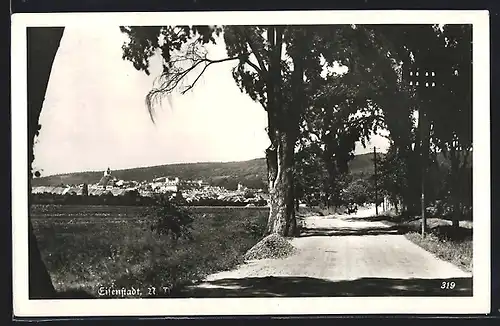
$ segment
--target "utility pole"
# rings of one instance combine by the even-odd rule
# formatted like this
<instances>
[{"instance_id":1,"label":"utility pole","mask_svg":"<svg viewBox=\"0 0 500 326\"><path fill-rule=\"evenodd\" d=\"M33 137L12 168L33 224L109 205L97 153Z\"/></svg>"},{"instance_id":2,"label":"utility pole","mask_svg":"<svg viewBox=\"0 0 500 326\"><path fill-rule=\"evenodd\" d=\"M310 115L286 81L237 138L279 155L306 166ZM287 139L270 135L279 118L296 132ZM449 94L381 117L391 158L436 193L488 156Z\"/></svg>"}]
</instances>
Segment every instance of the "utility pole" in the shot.
<instances>
[{"instance_id":1,"label":"utility pole","mask_svg":"<svg viewBox=\"0 0 500 326\"><path fill-rule=\"evenodd\" d=\"M375 204L376 216L378 216L378 187L377 182L378 184L377 175L377 161L376 152L376 148L374 145L374 160L373 158L374 164L374 168L375 192Z\"/></svg>"},{"instance_id":2,"label":"utility pole","mask_svg":"<svg viewBox=\"0 0 500 326\"><path fill-rule=\"evenodd\" d=\"M427 159L429 148L429 124L424 106L430 104L421 98L420 105L418 111L419 116L418 129L420 136L420 171L421 193L421 218L422 222L421 231L421 236L425 238L427 221L426 220L425 193L425 184L427 169ZM415 86L420 91L418 95L422 95L425 93L424 98L429 95L433 89L435 91L436 84L436 72L432 69L425 69L420 73L418 68L413 71L409 70L410 82L410 86Z\"/></svg>"},{"instance_id":3,"label":"utility pole","mask_svg":"<svg viewBox=\"0 0 500 326\"><path fill-rule=\"evenodd\" d=\"M426 154L427 153L423 152L428 150L426 144L425 126L426 122L425 115L422 108L419 109L419 120L421 120L420 127L420 137L421 141L420 152L421 176L421 220L422 218L421 233L423 239L426 233L426 218L425 195L425 190L426 168Z\"/></svg>"}]
</instances>

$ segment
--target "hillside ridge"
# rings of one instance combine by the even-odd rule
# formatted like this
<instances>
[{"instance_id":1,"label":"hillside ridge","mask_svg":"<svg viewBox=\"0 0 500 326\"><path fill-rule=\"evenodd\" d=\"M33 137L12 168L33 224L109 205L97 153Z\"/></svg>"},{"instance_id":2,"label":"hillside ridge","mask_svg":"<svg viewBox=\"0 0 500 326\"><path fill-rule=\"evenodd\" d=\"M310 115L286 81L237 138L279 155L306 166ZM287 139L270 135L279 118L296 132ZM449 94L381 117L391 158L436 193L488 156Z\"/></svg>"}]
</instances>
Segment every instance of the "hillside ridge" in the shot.
<instances>
[{"instance_id":1,"label":"hillside ridge","mask_svg":"<svg viewBox=\"0 0 500 326\"><path fill-rule=\"evenodd\" d=\"M150 181L156 177L167 176L178 177L182 179L193 180L203 180L215 186L221 186L230 189L235 189L239 183L252 188L265 188L267 173L267 167L265 158L257 158L243 161L219 162L177 163L171 164L115 170L111 169L114 176L120 179L141 181L142 180ZM103 171L85 171L81 172L67 173L42 177L33 179L32 186L56 186L62 184L68 184L72 185L86 183L92 184L98 182L102 176ZM372 154L370 153L356 155L349 165L353 173L357 173L362 172L369 173L373 172Z\"/></svg>"}]
</instances>

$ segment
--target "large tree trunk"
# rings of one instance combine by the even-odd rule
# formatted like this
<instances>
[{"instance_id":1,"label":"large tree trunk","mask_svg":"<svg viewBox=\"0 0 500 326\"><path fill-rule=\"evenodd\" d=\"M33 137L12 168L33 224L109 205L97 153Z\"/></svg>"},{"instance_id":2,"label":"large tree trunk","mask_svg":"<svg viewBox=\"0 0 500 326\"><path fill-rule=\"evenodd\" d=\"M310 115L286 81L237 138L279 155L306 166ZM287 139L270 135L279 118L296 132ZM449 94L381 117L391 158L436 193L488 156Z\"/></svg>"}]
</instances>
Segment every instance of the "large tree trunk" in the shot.
<instances>
[{"instance_id":1,"label":"large tree trunk","mask_svg":"<svg viewBox=\"0 0 500 326\"><path fill-rule=\"evenodd\" d=\"M276 57L278 55L271 52L269 56L270 61L269 68L269 74L267 77L267 105L268 127L268 134L271 144L266 151L266 159L268 174L268 184L269 200L268 204L270 209L269 214L266 232L266 234L272 233L274 224L277 214L276 199L273 190L274 181L276 178L278 168L277 165L278 161L277 157L278 153L277 152L278 140L276 136L276 125L275 125L280 107L279 92L278 86L281 84L281 72L276 65ZM267 36L271 49L276 48L275 50L281 55L281 50L275 46L276 44L276 27L270 26L267 31Z\"/></svg>"},{"instance_id":2,"label":"large tree trunk","mask_svg":"<svg viewBox=\"0 0 500 326\"><path fill-rule=\"evenodd\" d=\"M334 151L332 144L333 140L329 139L324 139L326 140L324 157L323 158L324 162L327 172L328 177L326 193L326 197L325 206L329 209L331 203L335 195L336 184L337 170L336 162L334 156Z\"/></svg>"},{"instance_id":3,"label":"large tree trunk","mask_svg":"<svg viewBox=\"0 0 500 326\"><path fill-rule=\"evenodd\" d=\"M299 198L298 197L296 193L295 194L295 212L298 213L300 208ZM295 187L297 186L295 185L294 185Z\"/></svg>"},{"instance_id":4,"label":"large tree trunk","mask_svg":"<svg viewBox=\"0 0 500 326\"><path fill-rule=\"evenodd\" d=\"M458 150L452 149L450 157L451 169L451 191L453 207L452 222L452 227L456 229L459 227L459 222L461 218L460 200L459 191L459 166L460 164Z\"/></svg>"},{"instance_id":5,"label":"large tree trunk","mask_svg":"<svg viewBox=\"0 0 500 326\"><path fill-rule=\"evenodd\" d=\"M284 30L282 26L269 26L267 35L270 46L273 50L270 54L270 60L267 92L268 104L268 133L271 141L271 145L266 152L266 156L268 171L269 202L270 210L266 234L276 233L284 236L288 236L295 233L296 225L293 199L294 201L293 186L293 159L295 140L289 131L287 132L285 117L285 112L282 100L281 93L282 78L281 73L281 58L283 34Z\"/></svg>"},{"instance_id":6,"label":"large tree trunk","mask_svg":"<svg viewBox=\"0 0 500 326\"><path fill-rule=\"evenodd\" d=\"M270 125L272 144L266 151L266 159L268 171L268 179L269 205L270 209L267 227L266 234L276 233L285 236L291 236L295 235L296 229L296 222L294 202L294 197L293 172L295 137L290 133L276 128L281 124L275 124L273 119L270 119Z\"/></svg>"},{"instance_id":7,"label":"large tree trunk","mask_svg":"<svg viewBox=\"0 0 500 326\"><path fill-rule=\"evenodd\" d=\"M339 175L345 175L349 173L349 165L350 157L349 152L347 152L339 150L336 154L336 163Z\"/></svg>"},{"instance_id":8,"label":"large tree trunk","mask_svg":"<svg viewBox=\"0 0 500 326\"><path fill-rule=\"evenodd\" d=\"M33 147L35 138L38 134L40 128L39 119L43 104L52 66L63 34L64 28L42 27L43 28L27 28L27 39L28 61L27 65L28 79L28 115L29 119L28 123L29 135L29 172L32 178L31 165L34 159ZM54 297L56 292L49 274L41 256L37 243L36 237L30 219L29 222L29 294L30 298L47 298Z\"/></svg>"},{"instance_id":9,"label":"large tree trunk","mask_svg":"<svg viewBox=\"0 0 500 326\"><path fill-rule=\"evenodd\" d=\"M275 233L285 236L293 236L296 232L296 221L294 205L293 180L293 160L295 140L292 136L285 132L277 132L277 145L276 149L269 148L267 153L270 203L270 212L267 231L268 234Z\"/></svg>"},{"instance_id":10,"label":"large tree trunk","mask_svg":"<svg viewBox=\"0 0 500 326\"><path fill-rule=\"evenodd\" d=\"M295 212L298 213L300 208L300 200L305 200L303 191L302 186L299 182L298 182L296 177L294 177L294 187L293 192L294 190L295 208Z\"/></svg>"},{"instance_id":11,"label":"large tree trunk","mask_svg":"<svg viewBox=\"0 0 500 326\"><path fill-rule=\"evenodd\" d=\"M406 211L411 215L416 215L419 213L421 188L420 177L421 173L420 166L421 157L420 159L420 144L419 136L415 143L415 147L413 150L409 149L404 149L403 153L403 157L407 169L406 174L407 187L403 192L403 197L402 197L404 209Z\"/></svg>"},{"instance_id":12,"label":"large tree trunk","mask_svg":"<svg viewBox=\"0 0 500 326\"><path fill-rule=\"evenodd\" d=\"M427 226L427 212L426 214L427 200L428 202L427 195L428 191L426 182L428 166L429 156L429 151L430 129L427 114L424 110L424 108L421 108L421 118L419 118L419 125L421 136L420 159L420 171L421 196L421 207L422 229L422 235L426 234Z\"/></svg>"},{"instance_id":13,"label":"large tree trunk","mask_svg":"<svg viewBox=\"0 0 500 326\"><path fill-rule=\"evenodd\" d=\"M286 108L282 97L281 57L284 28L279 26L274 27L270 26L268 30L268 38L272 51L270 55L270 60L267 92L268 104L268 125L271 144L266 153L268 169L269 196L270 212L267 229L267 234L275 233L284 236L294 236L297 232L297 228L294 203L294 152L299 126L300 113L303 105L303 60L302 56L294 55L294 70L292 80L293 98L290 104ZM294 51L304 51L298 47Z\"/></svg>"},{"instance_id":14,"label":"large tree trunk","mask_svg":"<svg viewBox=\"0 0 500 326\"><path fill-rule=\"evenodd\" d=\"M29 295L30 299L54 298L57 295L49 273L42 259L32 225L31 221L29 221Z\"/></svg>"},{"instance_id":15,"label":"large tree trunk","mask_svg":"<svg viewBox=\"0 0 500 326\"><path fill-rule=\"evenodd\" d=\"M277 155L276 150L274 145L271 145L266 151L266 159L268 174L268 189L269 197L268 204L270 209L269 214L267 226L266 234L270 234L273 232L274 222L276 218L276 214L277 210L275 196L273 193L274 180L276 179L277 171Z\"/></svg>"}]
</instances>

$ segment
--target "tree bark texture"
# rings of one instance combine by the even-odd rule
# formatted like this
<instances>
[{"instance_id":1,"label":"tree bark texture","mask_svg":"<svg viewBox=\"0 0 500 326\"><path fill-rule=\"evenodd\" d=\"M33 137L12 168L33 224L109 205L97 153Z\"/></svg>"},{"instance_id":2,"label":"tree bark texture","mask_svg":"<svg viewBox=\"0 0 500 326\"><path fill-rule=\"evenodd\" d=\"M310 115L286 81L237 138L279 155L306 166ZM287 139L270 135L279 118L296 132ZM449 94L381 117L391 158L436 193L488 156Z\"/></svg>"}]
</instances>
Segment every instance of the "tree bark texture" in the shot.
<instances>
[{"instance_id":1,"label":"tree bark texture","mask_svg":"<svg viewBox=\"0 0 500 326\"><path fill-rule=\"evenodd\" d=\"M268 149L268 168L270 204L270 212L267 233L276 233L285 236L291 236L295 234L296 230L296 224L294 204L293 183L293 153L295 141L288 133L277 131L277 146L275 150Z\"/></svg>"},{"instance_id":2,"label":"tree bark texture","mask_svg":"<svg viewBox=\"0 0 500 326\"><path fill-rule=\"evenodd\" d=\"M293 105L285 108L282 96L281 56L284 28L279 26L270 26L268 30L268 38L271 49L268 81L267 87L268 109L268 126L271 145L266 152L266 158L268 169L269 204L270 210L267 228L267 234L276 233L283 236L294 236L297 230L294 202L294 151L298 126L297 108ZM295 66L297 74L303 75L302 68Z\"/></svg>"},{"instance_id":3,"label":"tree bark texture","mask_svg":"<svg viewBox=\"0 0 500 326\"><path fill-rule=\"evenodd\" d=\"M31 168L34 158L34 152L33 145L40 128L39 119L46 93L52 66L65 28L41 27L36 28L27 28L27 40L28 60L27 64L28 102L28 122L29 136L28 140L29 160L29 167L30 181L33 175ZM29 295L31 299L40 298L53 298L56 292L46 266L43 262L31 221L29 221ZM29 187L31 190L31 181Z\"/></svg>"},{"instance_id":4,"label":"tree bark texture","mask_svg":"<svg viewBox=\"0 0 500 326\"><path fill-rule=\"evenodd\" d=\"M421 206L422 228L422 235L426 234L427 224L427 215L426 210L427 198L427 192L426 179L428 167L429 155L429 147L430 133L429 122L427 117L427 113L421 108L419 121L419 125L421 136L420 156L421 160L420 165L421 200Z\"/></svg>"},{"instance_id":5,"label":"tree bark texture","mask_svg":"<svg viewBox=\"0 0 500 326\"><path fill-rule=\"evenodd\" d=\"M337 169L334 151L332 141L327 140L325 146L325 150L324 161L328 176L328 182L326 192L326 199L327 197L325 204L328 209L335 195L336 181L337 173Z\"/></svg>"},{"instance_id":6,"label":"tree bark texture","mask_svg":"<svg viewBox=\"0 0 500 326\"><path fill-rule=\"evenodd\" d=\"M273 189L274 185L274 181L277 175L277 155L276 150L273 143L266 151L266 159L268 174L269 208L270 208L267 226L266 234L270 234L273 233L274 221L276 218L276 202Z\"/></svg>"},{"instance_id":7,"label":"tree bark texture","mask_svg":"<svg viewBox=\"0 0 500 326\"><path fill-rule=\"evenodd\" d=\"M421 161L420 153L420 149L419 138L415 144L415 148L412 150L404 150L404 156L405 164L407 168L407 181L408 183L406 188L403 192L403 204L404 210L409 212L410 214L415 215L419 213L421 189L421 185L420 181L421 175L420 161Z\"/></svg>"}]
</instances>

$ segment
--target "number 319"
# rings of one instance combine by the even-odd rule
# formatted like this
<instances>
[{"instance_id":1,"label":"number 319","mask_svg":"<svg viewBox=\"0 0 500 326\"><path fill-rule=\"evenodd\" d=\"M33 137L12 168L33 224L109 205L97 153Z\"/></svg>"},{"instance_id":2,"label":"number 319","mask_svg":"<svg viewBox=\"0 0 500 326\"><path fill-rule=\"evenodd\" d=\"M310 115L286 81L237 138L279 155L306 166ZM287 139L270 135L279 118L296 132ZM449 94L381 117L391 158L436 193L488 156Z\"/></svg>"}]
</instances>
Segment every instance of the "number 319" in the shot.
<instances>
[{"instance_id":1,"label":"number 319","mask_svg":"<svg viewBox=\"0 0 500 326\"><path fill-rule=\"evenodd\" d=\"M455 282L442 282L441 285L441 289L454 289L456 285Z\"/></svg>"}]
</instances>

